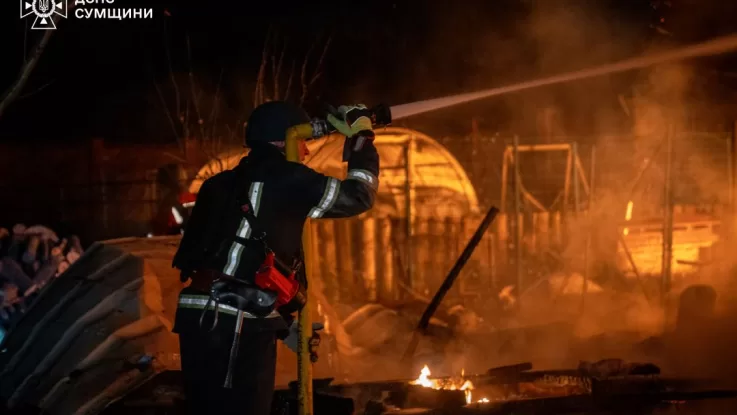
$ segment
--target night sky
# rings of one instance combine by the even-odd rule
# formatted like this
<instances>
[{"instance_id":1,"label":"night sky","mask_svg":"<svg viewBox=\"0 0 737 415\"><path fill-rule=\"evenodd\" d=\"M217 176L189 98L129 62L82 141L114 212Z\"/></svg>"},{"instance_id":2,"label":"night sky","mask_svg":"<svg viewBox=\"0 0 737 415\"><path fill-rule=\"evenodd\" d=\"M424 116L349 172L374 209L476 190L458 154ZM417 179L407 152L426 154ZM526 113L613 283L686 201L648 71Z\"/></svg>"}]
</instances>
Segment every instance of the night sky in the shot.
<instances>
[{"instance_id":1,"label":"night sky","mask_svg":"<svg viewBox=\"0 0 737 415\"><path fill-rule=\"evenodd\" d=\"M101 137L115 141L167 142L174 139L155 86L167 97L172 96L169 66L181 84L187 85L189 70L206 96L220 90L223 119L233 122L245 117L252 108L254 84L266 33L270 29L288 42L284 72L294 60L298 69L309 46L314 43L313 66L323 43L330 35L332 40L320 81L316 83L306 107L311 111L324 101L334 104L353 102L396 104L490 87L642 53L655 42L685 43L735 31L735 6L717 2L673 0L671 9L646 0L548 1L517 0L436 2L375 0L360 2L269 1L265 2L222 1L156 1L116 0L111 7L153 7L155 17L150 20L63 20L19 100L0 118L0 139L17 142L33 140L70 141ZM3 90L16 78L24 52L24 31L31 21L19 21L17 0L2 2L2 58L0 86ZM498 111L493 102L464 106L429 117L460 119L463 126L472 115ZM571 25L564 31L553 25L561 15L580 24L580 32L570 45ZM554 87L535 96L541 100L560 99ZM637 73L614 77L614 84L627 85ZM44 32L30 30L28 45ZM660 36L654 25L672 32L673 36ZM517 98L530 103L529 95ZM513 105L506 101L505 112Z\"/></svg>"}]
</instances>

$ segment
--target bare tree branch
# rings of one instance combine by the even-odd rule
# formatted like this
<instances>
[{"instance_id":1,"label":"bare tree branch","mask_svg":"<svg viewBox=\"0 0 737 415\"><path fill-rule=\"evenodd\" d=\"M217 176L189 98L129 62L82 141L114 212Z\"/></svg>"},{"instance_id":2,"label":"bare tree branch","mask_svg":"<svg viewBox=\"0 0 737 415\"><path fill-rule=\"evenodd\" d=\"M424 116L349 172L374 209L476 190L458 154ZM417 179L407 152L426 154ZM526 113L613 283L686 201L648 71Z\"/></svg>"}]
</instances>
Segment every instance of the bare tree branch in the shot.
<instances>
[{"instance_id":1,"label":"bare tree branch","mask_svg":"<svg viewBox=\"0 0 737 415\"><path fill-rule=\"evenodd\" d=\"M180 118L182 122L183 126L183 132L185 141L192 136L190 135L189 120L189 114L190 108L189 99L185 99L185 104L183 116Z\"/></svg>"},{"instance_id":2,"label":"bare tree branch","mask_svg":"<svg viewBox=\"0 0 737 415\"><path fill-rule=\"evenodd\" d=\"M268 101L277 99L279 92L277 88L278 83L278 79L276 57L273 52L270 55L271 70L273 86L271 95L266 97L267 102ZM272 42L271 51L276 51L278 46L278 35L276 32L273 37Z\"/></svg>"},{"instance_id":3,"label":"bare tree branch","mask_svg":"<svg viewBox=\"0 0 737 415\"><path fill-rule=\"evenodd\" d=\"M325 58L327 54L329 48L332 41L332 35L326 41L316 67L315 73L312 78L309 85L311 87L313 86L322 74L323 67Z\"/></svg>"},{"instance_id":4,"label":"bare tree branch","mask_svg":"<svg viewBox=\"0 0 737 415\"><path fill-rule=\"evenodd\" d=\"M256 87L254 93L254 108L263 103L263 86L265 75L267 60L269 49L269 40L271 37L272 27L270 26L267 32L262 53L262 58L257 77Z\"/></svg>"},{"instance_id":5,"label":"bare tree branch","mask_svg":"<svg viewBox=\"0 0 737 415\"><path fill-rule=\"evenodd\" d=\"M286 88L284 96L284 100L288 100L290 95L291 90L296 67L296 60L293 60L290 72L288 79Z\"/></svg>"},{"instance_id":6,"label":"bare tree branch","mask_svg":"<svg viewBox=\"0 0 737 415\"><path fill-rule=\"evenodd\" d=\"M35 89L35 90L22 95L17 98L17 100L19 100L27 98L36 94L42 91L55 82L57 80L51 80L45 84L40 87Z\"/></svg>"},{"instance_id":7,"label":"bare tree branch","mask_svg":"<svg viewBox=\"0 0 737 415\"><path fill-rule=\"evenodd\" d=\"M313 74L308 81L307 78L307 67L309 59L316 42L312 44L306 56L302 66L301 78L302 88L302 95L300 98L300 105L303 105L310 91L322 75L322 70L327 53L332 40L332 36L329 36L325 43L321 54L319 58Z\"/></svg>"},{"instance_id":8,"label":"bare tree branch","mask_svg":"<svg viewBox=\"0 0 737 415\"><path fill-rule=\"evenodd\" d=\"M309 58L315 46L314 41L310 46L306 54L302 65L300 79L301 84L302 88L302 93L300 97L299 104L302 105L307 97L309 86L308 88L307 73L307 67L309 60Z\"/></svg>"},{"instance_id":9,"label":"bare tree branch","mask_svg":"<svg viewBox=\"0 0 737 415\"><path fill-rule=\"evenodd\" d=\"M271 97L273 100L277 100L279 92L278 91L278 77L276 74L276 60L275 56L272 55L270 60L271 60L273 87L273 91Z\"/></svg>"},{"instance_id":10,"label":"bare tree branch","mask_svg":"<svg viewBox=\"0 0 737 415\"><path fill-rule=\"evenodd\" d=\"M182 163L186 163L187 160L177 155L173 154L169 152L163 152L163 156L164 155Z\"/></svg>"},{"instance_id":11,"label":"bare tree branch","mask_svg":"<svg viewBox=\"0 0 737 415\"><path fill-rule=\"evenodd\" d=\"M160 86L156 81L156 77L154 72L153 67L149 66L148 69L152 78L153 84L157 94L161 108L168 121L174 137L181 153L186 155L186 147L178 128L180 124L180 115L178 111L174 116L167 103L167 101ZM174 87L176 98L175 108L179 108L179 97L177 85L173 74L165 27L164 29L164 45L168 66L170 79Z\"/></svg>"},{"instance_id":12,"label":"bare tree branch","mask_svg":"<svg viewBox=\"0 0 737 415\"><path fill-rule=\"evenodd\" d=\"M276 67L274 71L274 95L273 99L277 101L280 97L280 85L279 81L280 81L283 62L287 47L287 41L285 38L282 48Z\"/></svg>"},{"instance_id":13,"label":"bare tree branch","mask_svg":"<svg viewBox=\"0 0 737 415\"><path fill-rule=\"evenodd\" d=\"M7 109L18 97L26 85L31 74L35 68L42 54L55 31L56 30L46 30L35 46L30 58L24 61L17 79L5 92L0 100L0 116L1 118ZM58 25L62 17L58 14L53 17L53 25ZM68 7L67 12L71 11L76 6Z\"/></svg>"},{"instance_id":14,"label":"bare tree branch","mask_svg":"<svg viewBox=\"0 0 737 415\"><path fill-rule=\"evenodd\" d=\"M177 99L177 105L181 107L179 119L182 129L182 134L177 134L177 139L184 144L181 149L184 156L177 160L184 163L192 159L186 154L186 139L194 140L197 145L193 147L195 151L213 162L213 169L225 166L225 161L221 160L223 151L232 149L236 140L240 141L238 126L232 130L228 125L220 125L222 106L224 69L221 69L212 100L208 95L208 89L199 84L194 72L192 54L191 39L188 35L186 39L188 68L187 73L188 91L183 91L186 96L180 96L180 89L177 84L175 75L170 66L170 77L175 87L173 92ZM156 91L163 106L172 128L176 132L176 125L170 111L166 111L167 103L161 88L156 84ZM192 129L198 129L198 133L192 134ZM174 158L171 154L166 156ZM227 133L222 133L223 128ZM208 109L207 105L212 105Z\"/></svg>"},{"instance_id":15,"label":"bare tree branch","mask_svg":"<svg viewBox=\"0 0 737 415\"><path fill-rule=\"evenodd\" d=\"M190 38L188 34L186 37L189 72L188 74L190 82L190 93L192 97L193 102L192 102L195 113L197 117L197 123L199 127L202 139L205 140L207 136L204 129L204 121L200 112L199 99L197 95L197 89L192 66Z\"/></svg>"},{"instance_id":16,"label":"bare tree branch","mask_svg":"<svg viewBox=\"0 0 737 415\"><path fill-rule=\"evenodd\" d=\"M179 89L178 84L175 78L173 69L172 64L171 56L169 48L169 44L166 29L166 21L164 24L164 40L165 54L166 54L169 71L170 78L175 94L175 106L176 116L180 123L183 124L185 120L182 118L181 99L181 95Z\"/></svg>"},{"instance_id":17,"label":"bare tree branch","mask_svg":"<svg viewBox=\"0 0 737 415\"><path fill-rule=\"evenodd\" d=\"M224 70L221 71L212 101L212 106L207 108L210 102L209 98L203 99L209 89L197 84L192 62L191 38L187 37L188 78L190 93L180 97L180 90L177 86L168 49L167 54L170 64L170 77L174 86L174 92L177 97L177 104L182 106L179 119L183 129L182 137L197 139L196 151L211 161L212 171L198 176L213 174L228 167L228 158L232 153L223 153L228 150L238 150L235 144L241 142L246 125L241 118L235 126L230 123L220 122L226 107L221 107ZM269 27L263 47L260 65L256 79L256 84L253 90L253 103L255 108L268 100L289 98L298 75L303 85L301 97L303 103L312 88L322 75L322 68L332 39L328 38L317 61L314 70L310 71L310 58L317 46L317 41L310 46L301 68L296 67L299 61L292 59L285 89L283 81L285 59L290 60L287 55L288 41L279 37L274 27ZM190 128L196 128L190 115L196 115L200 133L195 135L190 135ZM176 130L174 119L170 113L166 113L172 129ZM157 84L157 92L161 101L165 104L164 94ZM207 114L204 120L201 113ZM182 160L191 160L185 156ZM274 78L266 80L269 75ZM197 177L204 180L208 177ZM322 147L314 153L319 153Z\"/></svg>"},{"instance_id":18,"label":"bare tree branch","mask_svg":"<svg viewBox=\"0 0 737 415\"><path fill-rule=\"evenodd\" d=\"M262 51L262 57L256 81L253 100L254 108L267 101L278 100L289 100L296 76L302 88L301 94L297 97L299 105L303 105L307 97L323 73L322 68L333 37L328 37L317 60L316 66L313 71L309 70L311 58L318 42L317 40L310 44L297 74L297 60L292 60L291 67L287 79L286 88L282 88L284 62L287 55L288 39L280 39L274 27L270 27ZM270 64L269 73L272 77L270 81L271 85L267 92L266 85L266 66Z\"/></svg>"},{"instance_id":19,"label":"bare tree branch","mask_svg":"<svg viewBox=\"0 0 737 415\"><path fill-rule=\"evenodd\" d=\"M209 122L212 126L217 118L217 114L219 109L219 103L220 93L224 72L224 68L222 68L220 73L219 78L213 100L211 113L209 118Z\"/></svg>"},{"instance_id":20,"label":"bare tree branch","mask_svg":"<svg viewBox=\"0 0 737 415\"><path fill-rule=\"evenodd\" d=\"M177 129L176 124L171 114L171 113L167 107L165 98L159 86L154 81L154 85L161 102L162 108L169 121L173 133L181 150L184 152L184 144L181 137L180 137Z\"/></svg>"}]
</instances>

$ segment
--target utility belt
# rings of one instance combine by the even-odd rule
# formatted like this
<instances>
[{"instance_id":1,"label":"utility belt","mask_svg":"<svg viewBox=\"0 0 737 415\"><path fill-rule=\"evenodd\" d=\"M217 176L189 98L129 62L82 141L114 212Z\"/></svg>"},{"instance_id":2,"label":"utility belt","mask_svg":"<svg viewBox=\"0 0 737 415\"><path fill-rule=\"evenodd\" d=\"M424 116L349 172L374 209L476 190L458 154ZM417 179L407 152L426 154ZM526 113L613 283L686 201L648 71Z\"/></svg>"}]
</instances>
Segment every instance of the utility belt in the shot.
<instances>
[{"instance_id":1,"label":"utility belt","mask_svg":"<svg viewBox=\"0 0 737 415\"><path fill-rule=\"evenodd\" d=\"M209 307L208 302L210 300L210 296L206 294L181 294L178 301L178 305L180 308L197 310L204 310ZM217 309L219 313L228 314L226 315L236 316L240 310L226 304L219 304ZM246 319L273 318L281 317L280 313L275 310L264 317L260 317L254 314L248 312L244 312L242 317Z\"/></svg>"},{"instance_id":2,"label":"utility belt","mask_svg":"<svg viewBox=\"0 0 737 415\"><path fill-rule=\"evenodd\" d=\"M200 322L201 326L205 314L213 305L215 314L211 331L217 325L218 317L222 305L226 306L259 318L268 318L278 311L287 314L301 310L306 303L306 294L304 289L295 277L300 265L288 267L282 261L278 260L273 252L267 249L262 263L253 277L248 281L236 278L215 270L206 269L196 272L190 276L192 281L190 287L200 292L209 294L208 301L204 304Z\"/></svg>"},{"instance_id":3,"label":"utility belt","mask_svg":"<svg viewBox=\"0 0 737 415\"><path fill-rule=\"evenodd\" d=\"M189 287L204 293L208 293L213 282L218 279L225 274L212 270L202 270L194 273L190 275L191 283Z\"/></svg>"}]
</instances>

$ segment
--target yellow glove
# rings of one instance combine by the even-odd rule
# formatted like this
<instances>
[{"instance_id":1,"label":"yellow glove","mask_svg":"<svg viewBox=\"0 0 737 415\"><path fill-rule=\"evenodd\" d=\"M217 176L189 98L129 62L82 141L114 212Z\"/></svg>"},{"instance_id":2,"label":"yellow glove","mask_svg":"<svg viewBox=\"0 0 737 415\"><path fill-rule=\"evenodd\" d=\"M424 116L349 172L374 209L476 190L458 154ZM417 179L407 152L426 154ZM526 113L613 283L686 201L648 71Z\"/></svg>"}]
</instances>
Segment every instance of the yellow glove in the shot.
<instances>
[{"instance_id":1,"label":"yellow glove","mask_svg":"<svg viewBox=\"0 0 737 415\"><path fill-rule=\"evenodd\" d=\"M332 114L327 114L327 121L339 132L349 138L353 137L359 133L366 131L372 131L371 111L364 104L357 104L350 106L341 106L337 109L339 117Z\"/></svg>"}]
</instances>

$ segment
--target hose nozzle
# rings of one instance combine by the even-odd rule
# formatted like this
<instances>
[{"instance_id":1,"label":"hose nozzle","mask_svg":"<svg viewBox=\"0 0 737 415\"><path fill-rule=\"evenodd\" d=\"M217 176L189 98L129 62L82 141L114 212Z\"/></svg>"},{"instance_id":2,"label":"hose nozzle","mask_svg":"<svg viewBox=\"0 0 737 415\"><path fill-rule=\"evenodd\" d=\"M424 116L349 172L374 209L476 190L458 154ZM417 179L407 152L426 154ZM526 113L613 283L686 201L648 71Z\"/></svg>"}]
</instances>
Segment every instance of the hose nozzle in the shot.
<instances>
[{"instance_id":1,"label":"hose nozzle","mask_svg":"<svg viewBox=\"0 0 737 415\"><path fill-rule=\"evenodd\" d=\"M371 114L370 118L373 126L376 127L382 127L390 125L392 121L392 116L390 107L383 104L379 104L369 110ZM318 139L331 134L337 131L325 118L315 118L310 122L313 130L312 139ZM334 107L327 105L326 108L326 112L340 118L341 116Z\"/></svg>"}]
</instances>

